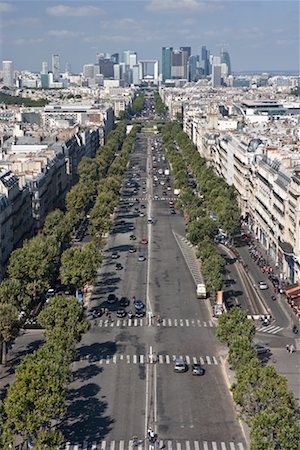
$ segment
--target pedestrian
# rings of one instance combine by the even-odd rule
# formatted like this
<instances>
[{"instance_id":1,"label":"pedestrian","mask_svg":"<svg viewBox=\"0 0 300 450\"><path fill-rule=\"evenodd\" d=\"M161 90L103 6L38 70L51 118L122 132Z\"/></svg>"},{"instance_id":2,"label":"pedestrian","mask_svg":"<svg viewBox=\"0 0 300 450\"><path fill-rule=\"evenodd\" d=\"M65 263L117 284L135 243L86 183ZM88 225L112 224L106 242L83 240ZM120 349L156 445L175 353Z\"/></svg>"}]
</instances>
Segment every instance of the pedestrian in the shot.
<instances>
[{"instance_id":1,"label":"pedestrian","mask_svg":"<svg viewBox=\"0 0 300 450\"><path fill-rule=\"evenodd\" d=\"M290 351L289 349L291 355L294 351L294 347L293 343L290 347Z\"/></svg>"},{"instance_id":2,"label":"pedestrian","mask_svg":"<svg viewBox=\"0 0 300 450\"><path fill-rule=\"evenodd\" d=\"M288 352L290 352L290 347L288 343L286 346L287 353Z\"/></svg>"}]
</instances>

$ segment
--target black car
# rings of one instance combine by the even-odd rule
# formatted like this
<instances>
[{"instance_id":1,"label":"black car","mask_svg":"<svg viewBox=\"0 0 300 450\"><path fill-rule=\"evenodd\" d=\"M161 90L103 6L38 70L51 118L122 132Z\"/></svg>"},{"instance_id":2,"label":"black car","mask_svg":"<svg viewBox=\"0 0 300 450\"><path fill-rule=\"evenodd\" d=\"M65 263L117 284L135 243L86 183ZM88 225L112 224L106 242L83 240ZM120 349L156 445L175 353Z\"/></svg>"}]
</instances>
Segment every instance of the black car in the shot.
<instances>
[{"instance_id":1,"label":"black car","mask_svg":"<svg viewBox=\"0 0 300 450\"><path fill-rule=\"evenodd\" d=\"M108 303L110 304L114 304L117 300L117 298L115 294L109 294L107 300Z\"/></svg>"},{"instance_id":2,"label":"black car","mask_svg":"<svg viewBox=\"0 0 300 450\"><path fill-rule=\"evenodd\" d=\"M136 248L133 246L132 245L129 249L130 254L131 253L135 253L136 252Z\"/></svg>"},{"instance_id":3,"label":"black car","mask_svg":"<svg viewBox=\"0 0 300 450\"><path fill-rule=\"evenodd\" d=\"M124 308L119 308L116 313L116 316L119 318L124 318L126 315L127 314Z\"/></svg>"},{"instance_id":4,"label":"black car","mask_svg":"<svg viewBox=\"0 0 300 450\"><path fill-rule=\"evenodd\" d=\"M123 267L121 263L117 263L115 267L116 267L116 270L122 270L123 268Z\"/></svg>"},{"instance_id":5,"label":"black car","mask_svg":"<svg viewBox=\"0 0 300 450\"><path fill-rule=\"evenodd\" d=\"M121 307L125 307L129 306L129 304L130 302L128 298L123 296L123 297L120 298L119 303Z\"/></svg>"},{"instance_id":6,"label":"black car","mask_svg":"<svg viewBox=\"0 0 300 450\"><path fill-rule=\"evenodd\" d=\"M135 310L135 317L140 318L144 317L145 313L145 311L143 310Z\"/></svg>"}]
</instances>

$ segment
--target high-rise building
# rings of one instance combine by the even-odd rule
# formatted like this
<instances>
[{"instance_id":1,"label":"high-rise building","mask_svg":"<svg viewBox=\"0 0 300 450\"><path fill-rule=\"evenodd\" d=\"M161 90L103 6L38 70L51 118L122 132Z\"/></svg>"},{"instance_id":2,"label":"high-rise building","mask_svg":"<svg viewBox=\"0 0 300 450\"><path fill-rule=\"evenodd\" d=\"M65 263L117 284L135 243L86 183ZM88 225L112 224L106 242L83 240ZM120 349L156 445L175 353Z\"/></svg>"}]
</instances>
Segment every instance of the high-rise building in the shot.
<instances>
[{"instance_id":1,"label":"high-rise building","mask_svg":"<svg viewBox=\"0 0 300 450\"><path fill-rule=\"evenodd\" d=\"M125 51L123 51L123 63L124 61L125 65L130 66L130 55L135 54L136 56L136 52L135 51L127 50Z\"/></svg>"},{"instance_id":2,"label":"high-rise building","mask_svg":"<svg viewBox=\"0 0 300 450\"><path fill-rule=\"evenodd\" d=\"M52 68L53 78L54 82L59 81L60 75L60 56L56 54L53 54L52 57Z\"/></svg>"},{"instance_id":3,"label":"high-rise building","mask_svg":"<svg viewBox=\"0 0 300 450\"><path fill-rule=\"evenodd\" d=\"M114 65L110 58L109 56L109 58L103 55L100 55L98 60L99 68L99 73L102 74L105 79L113 79L114 77L114 69L113 67Z\"/></svg>"},{"instance_id":4,"label":"high-rise building","mask_svg":"<svg viewBox=\"0 0 300 450\"><path fill-rule=\"evenodd\" d=\"M162 80L164 81L171 78L171 57L173 50L173 48L171 47L163 47L162 50Z\"/></svg>"},{"instance_id":5,"label":"high-rise building","mask_svg":"<svg viewBox=\"0 0 300 450\"><path fill-rule=\"evenodd\" d=\"M95 79L95 65L93 64L85 64L83 67L83 74L84 78L89 79Z\"/></svg>"},{"instance_id":6,"label":"high-rise building","mask_svg":"<svg viewBox=\"0 0 300 450\"><path fill-rule=\"evenodd\" d=\"M202 46L201 53L201 64L203 71L203 75L206 76L210 74L210 69L209 56L209 52L206 48L206 46Z\"/></svg>"},{"instance_id":7,"label":"high-rise building","mask_svg":"<svg viewBox=\"0 0 300 450\"><path fill-rule=\"evenodd\" d=\"M180 47L180 50L186 52L187 54L187 60L191 55L191 47L187 46L188 47Z\"/></svg>"},{"instance_id":8,"label":"high-rise building","mask_svg":"<svg viewBox=\"0 0 300 450\"><path fill-rule=\"evenodd\" d=\"M12 61L8 61L6 60L2 62L3 66L3 82L4 86L9 87L13 87L14 85L14 80L13 63Z\"/></svg>"},{"instance_id":9,"label":"high-rise building","mask_svg":"<svg viewBox=\"0 0 300 450\"><path fill-rule=\"evenodd\" d=\"M215 87L220 87L221 85L221 65L217 64L213 64L212 67L212 86Z\"/></svg>"},{"instance_id":10,"label":"high-rise building","mask_svg":"<svg viewBox=\"0 0 300 450\"><path fill-rule=\"evenodd\" d=\"M132 83L137 86L138 85L140 84L140 66L138 65L134 65L132 68Z\"/></svg>"},{"instance_id":11,"label":"high-rise building","mask_svg":"<svg viewBox=\"0 0 300 450\"><path fill-rule=\"evenodd\" d=\"M71 64L70 62L66 62L65 67L65 73L67 74L71 74Z\"/></svg>"},{"instance_id":12,"label":"high-rise building","mask_svg":"<svg viewBox=\"0 0 300 450\"><path fill-rule=\"evenodd\" d=\"M111 58L110 58L114 65L115 64L119 64L119 53L115 53L111 55Z\"/></svg>"},{"instance_id":13,"label":"high-rise building","mask_svg":"<svg viewBox=\"0 0 300 450\"><path fill-rule=\"evenodd\" d=\"M188 77L187 70L188 72L188 51L184 50L173 50L171 56L171 79L187 79Z\"/></svg>"},{"instance_id":14,"label":"high-rise building","mask_svg":"<svg viewBox=\"0 0 300 450\"><path fill-rule=\"evenodd\" d=\"M41 74L48 74L49 69L48 67L48 63L49 62L45 61L43 62L42 63L42 69Z\"/></svg>"},{"instance_id":15,"label":"high-rise building","mask_svg":"<svg viewBox=\"0 0 300 450\"><path fill-rule=\"evenodd\" d=\"M195 81L197 81L199 78L199 64L198 66L199 60L199 56L197 55L191 55L188 60L188 80L192 82Z\"/></svg>"},{"instance_id":16,"label":"high-rise building","mask_svg":"<svg viewBox=\"0 0 300 450\"><path fill-rule=\"evenodd\" d=\"M136 64L137 66L137 56L136 52L132 52L129 56L129 67L132 69Z\"/></svg>"},{"instance_id":17,"label":"high-rise building","mask_svg":"<svg viewBox=\"0 0 300 450\"><path fill-rule=\"evenodd\" d=\"M223 49L221 51L221 55L220 60L221 58L221 63L222 63L226 64L228 69L227 71L228 75L231 75L231 62L229 52Z\"/></svg>"}]
</instances>

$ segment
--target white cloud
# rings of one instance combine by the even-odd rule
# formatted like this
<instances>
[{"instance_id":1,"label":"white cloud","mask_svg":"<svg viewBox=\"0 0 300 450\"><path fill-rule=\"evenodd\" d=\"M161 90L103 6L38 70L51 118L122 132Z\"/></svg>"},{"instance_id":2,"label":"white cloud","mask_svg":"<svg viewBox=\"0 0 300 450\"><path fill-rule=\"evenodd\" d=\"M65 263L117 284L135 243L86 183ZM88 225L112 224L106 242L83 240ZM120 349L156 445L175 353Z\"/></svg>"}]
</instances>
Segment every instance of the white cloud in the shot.
<instances>
[{"instance_id":1,"label":"white cloud","mask_svg":"<svg viewBox=\"0 0 300 450\"><path fill-rule=\"evenodd\" d=\"M30 45L39 44L45 41L44 40L43 38L35 38L27 39L21 38L14 41L15 46L16 45Z\"/></svg>"},{"instance_id":2,"label":"white cloud","mask_svg":"<svg viewBox=\"0 0 300 450\"><path fill-rule=\"evenodd\" d=\"M60 4L55 6L49 7L46 9L48 15L55 16L71 16L75 17L92 16L104 15L104 10L98 7L89 5L74 7L69 6Z\"/></svg>"},{"instance_id":3,"label":"white cloud","mask_svg":"<svg viewBox=\"0 0 300 450\"><path fill-rule=\"evenodd\" d=\"M15 7L9 3L4 2L0 2L0 13L2 13L11 12L15 10Z\"/></svg>"},{"instance_id":4,"label":"white cloud","mask_svg":"<svg viewBox=\"0 0 300 450\"><path fill-rule=\"evenodd\" d=\"M100 22L100 26L105 29L117 28L118 29L128 29L132 30L134 28L140 28L142 23L131 18L122 18L124 19L119 19L108 21L102 21Z\"/></svg>"},{"instance_id":5,"label":"white cloud","mask_svg":"<svg viewBox=\"0 0 300 450\"><path fill-rule=\"evenodd\" d=\"M83 33L66 30L49 30L47 33L48 36L62 38L72 38L77 37L81 35L82 37Z\"/></svg>"},{"instance_id":6,"label":"white cloud","mask_svg":"<svg viewBox=\"0 0 300 450\"><path fill-rule=\"evenodd\" d=\"M149 11L170 11L174 10L195 11L215 11L216 9L220 9L220 5L215 3L203 2L196 0L151 0L150 4L145 8Z\"/></svg>"}]
</instances>

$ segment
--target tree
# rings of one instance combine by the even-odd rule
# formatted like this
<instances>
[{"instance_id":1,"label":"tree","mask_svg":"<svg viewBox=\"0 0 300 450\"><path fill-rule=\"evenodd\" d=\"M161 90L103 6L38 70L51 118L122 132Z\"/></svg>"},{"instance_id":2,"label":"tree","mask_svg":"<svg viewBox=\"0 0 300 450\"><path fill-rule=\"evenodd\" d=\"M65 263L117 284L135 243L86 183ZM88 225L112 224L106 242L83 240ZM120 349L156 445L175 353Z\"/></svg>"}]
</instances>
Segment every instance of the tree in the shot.
<instances>
[{"instance_id":1,"label":"tree","mask_svg":"<svg viewBox=\"0 0 300 450\"><path fill-rule=\"evenodd\" d=\"M51 285L59 262L60 252L59 243L52 237L46 237L42 235L39 235L24 243L23 247L16 250L11 254L8 267L8 272L11 278L19 280L25 292L31 299L34 304L39 299L41 294L45 292Z\"/></svg>"},{"instance_id":2,"label":"tree","mask_svg":"<svg viewBox=\"0 0 300 450\"><path fill-rule=\"evenodd\" d=\"M12 338L16 336L19 328L18 316L18 312L15 306L11 304L6 303L2 304L0 302L0 339L2 342L2 363L5 364L7 363L7 344Z\"/></svg>"},{"instance_id":3,"label":"tree","mask_svg":"<svg viewBox=\"0 0 300 450\"><path fill-rule=\"evenodd\" d=\"M206 216L201 218L198 220L191 222L188 226L188 233L189 239L194 245L198 245L206 236L212 240L217 233L218 229L216 222Z\"/></svg>"},{"instance_id":4,"label":"tree","mask_svg":"<svg viewBox=\"0 0 300 450\"><path fill-rule=\"evenodd\" d=\"M6 448L14 442L14 436L19 435L25 440L39 432L43 428L45 424L50 424L52 420L62 417L65 413L66 408L65 404L66 394L65 386L69 372L68 367L61 363L60 355L55 354L49 355L43 345L39 350L32 354L26 356L21 364L16 371L15 381L10 387L4 405L6 419L3 434L3 442Z\"/></svg>"},{"instance_id":5,"label":"tree","mask_svg":"<svg viewBox=\"0 0 300 450\"><path fill-rule=\"evenodd\" d=\"M61 261L60 276L63 283L76 287L77 289L92 283L97 272L98 268L102 261L102 257L93 244L87 244L81 247L72 247L66 250L62 255Z\"/></svg>"},{"instance_id":6,"label":"tree","mask_svg":"<svg viewBox=\"0 0 300 450\"><path fill-rule=\"evenodd\" d=\"M245 312L238 308L234 308L219 317L217 331L217 336L222 343L229 345L232 340L237 336L243 336L249 340L252 339L255 333L255 327L253 323L247 316Z\"/></svg>"},{"instance_id":7,"label":"tree","mask_svg":"<svg viewBox=\"0 0 300 450\"><path fill-rule=\"evenodd\" d=\"M0 289L0 303L7 303L16 307L19 311L24 309L27 310L30 303L30 297L25 293L24 289L20 280L12 278L4 279L1 284Z\"/></svg>"},{"instance_id":8,"label":"tree","mask_svg":"<svg viewBox=\"0 0 300 450\"><path fill-rule=\"evenodd\" d=\"M45 330L45 336L48 344L56 346L53 348L60 348L68 352L72 350L75 343L79 340L82 333L86 332L88 328L88 324L85 319L84 311L76 298L71 296L56 296L51 299L47 305L38 316L38 321Z\"/></svg>"},{"instance_id":9,"label":"tree","mask_svg":"<svg viewBox=\"0 0 300 450\"><path fill-rule=\"evenodd\" d=\"M271 408L275 411L284 406L294 411L295 402L290 391L288 391L287 378L277 374L274 366L254 367L252 366L248 371L243 370L241 375L238 367L237 374L237 380L232 387L233 397L235 401L241 409L241 413L247 423L250 424L254 416L267 408Z\"/></svg>"},{"instance_id":10,"label":"tree","mask_svg":"<svg viewBox=\"0 0 300 450\"><path fill-rule=\"evenodd\" d=\"M251 426L250 434L251 440L251 450L270 450L277 449L292 450L299 449L300 435L300 429L294 411L283 406L278 408L275 412L272 407L267 408L254 416Z\"/></svg>"},{"instance_id":11,"label":"tree","mask_svg":"<svg viewBox=\"0 0 300 450\"><path fill-rule=\"evenodd\" d=\"M228 361L232 369L236 369L240 365L244 366L250 363L251 359L255 359L258 367L259 363L256 352L251 345L251 341L247 338L242 335L240 336L236 336L230 343L229 352L229 356Z\"/></svg>"},{"instance_id":12,"label":"tree","mask_svg":"<svg viewBox=\"0 0 300 450\"><path fill-rule=\"evenodd\" d=\"M69 242L72 229L72 224L66 220L67 216L61 210L57 209L48 214L45 221L43 229L43 233L47 236L52 236L56 240L62 244Z\"/></svg>"},{"instance_id":13,"label":"tree","mask_svg":"<svg viewBox=\"0 0 300 450\"><path fill-rule=\"evenodd\" d=\"M80 182L92 184L97 182L99 179L99 173L98 171L99 167L96 159L89 158L85 156L84 156L78 165L78 174L80 178Z\"/></svg>"},{"instance_id":14,"label":"tree","mask_svg":"<svg viewBox=\"0 0 300 450\"><path fill-rule=\"evenodd\" d=\"M66 204L67 210L74 213L78 219L83 217L86 209L91 199L93 193L93 189L81 182L80 182L75 185L72 188L67 194L66 199Z\"/></svg>"}]
</instances>

